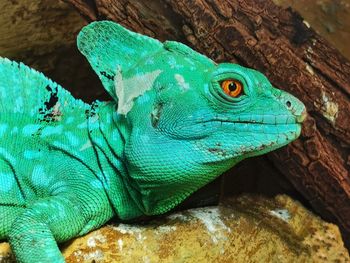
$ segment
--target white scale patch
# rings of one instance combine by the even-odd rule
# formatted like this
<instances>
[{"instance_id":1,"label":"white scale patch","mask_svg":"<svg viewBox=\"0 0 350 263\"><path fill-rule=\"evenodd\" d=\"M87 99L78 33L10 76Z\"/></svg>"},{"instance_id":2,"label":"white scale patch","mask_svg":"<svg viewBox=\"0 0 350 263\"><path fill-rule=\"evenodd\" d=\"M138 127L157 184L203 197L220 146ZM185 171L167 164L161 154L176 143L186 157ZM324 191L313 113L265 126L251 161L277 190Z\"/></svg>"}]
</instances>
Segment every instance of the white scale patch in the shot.
<instances>
[{"instance_id":1,"label":"white scale patch","mask_svg":"<svg viewBox=\"0 0 350 263\"><path fill-rule=\"evenodd\" d=\"M122 73L120 67L118 67L116 73L114 81L115 88L115 92L118 98L118 107L117 112L120 114L126 115L132 108L134 104L134 99L142 95L147 91L151 89L155 80L159 75L163 71L159 70L156 70L152 72L147 73L134 76L128 79L123 79Z\"/></svg>"},{"instance_id":2,"label":"white scale patch","mask_svg":"<svg viewBox=\"0 0 350 263\"><path fill-rule=\"evenodd\" d=\"M189 89L190 87L189 85L185 80L183 76L179 74L175 74L174 76L178 84L183 91L185 91Z\"/></svg>"},{"instance_id":3,"label":"white scale patch","mask_svg":"<svg viewBox=\"0 0 350 263\"><path fill-rule=\"evenodd\" d=\"M81 146L81 149L80 147L79 151L83 151L93 146L92 145L92 144L90 140L88 140L85 144Z\"/></svg>"}]
</instances>

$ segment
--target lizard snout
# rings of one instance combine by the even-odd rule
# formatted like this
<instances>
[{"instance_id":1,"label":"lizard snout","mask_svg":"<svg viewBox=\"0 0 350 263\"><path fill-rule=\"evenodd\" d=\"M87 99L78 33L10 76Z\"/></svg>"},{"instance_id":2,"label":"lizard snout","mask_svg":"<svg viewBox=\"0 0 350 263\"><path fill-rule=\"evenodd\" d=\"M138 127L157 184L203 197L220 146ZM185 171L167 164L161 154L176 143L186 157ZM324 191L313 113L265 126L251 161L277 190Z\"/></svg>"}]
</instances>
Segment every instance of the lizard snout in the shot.
<instances>
[{"instance_id":1,"label":"lizard snout","mask_svg":"<svg viewBox=\"0 0 350 263\"><path fill-rule=\"evenodd\" d=\"M303 103L298 99L289 93L283 92L282 96L279 99L281 103L285 106L288 111L290 111L293 116L294 116L297 123L302 123L305 119L307 115L307 112L305 107Z\"/></svg>"}]
</instances>

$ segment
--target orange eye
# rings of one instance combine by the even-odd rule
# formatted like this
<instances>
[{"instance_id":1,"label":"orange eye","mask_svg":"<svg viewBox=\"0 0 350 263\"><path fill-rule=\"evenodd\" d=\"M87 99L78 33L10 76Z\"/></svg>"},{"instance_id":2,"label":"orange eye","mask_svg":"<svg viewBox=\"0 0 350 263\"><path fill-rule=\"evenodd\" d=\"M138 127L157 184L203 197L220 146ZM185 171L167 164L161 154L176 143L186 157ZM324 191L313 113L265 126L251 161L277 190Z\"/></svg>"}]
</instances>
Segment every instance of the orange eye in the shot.
<instances>
[{"instance_id":1,"label":"orange eye","mask_svg":"<svg viewBox=\"0 0 350 263\"><path fill-rule=\"evenodd\" d=\"M236 98L243 94L243 86L241 82L237 80L231 79L227 80L224 80L221 84L221 88L223 89L224 93L231 97Z\"/></svg>"}]
</instances>

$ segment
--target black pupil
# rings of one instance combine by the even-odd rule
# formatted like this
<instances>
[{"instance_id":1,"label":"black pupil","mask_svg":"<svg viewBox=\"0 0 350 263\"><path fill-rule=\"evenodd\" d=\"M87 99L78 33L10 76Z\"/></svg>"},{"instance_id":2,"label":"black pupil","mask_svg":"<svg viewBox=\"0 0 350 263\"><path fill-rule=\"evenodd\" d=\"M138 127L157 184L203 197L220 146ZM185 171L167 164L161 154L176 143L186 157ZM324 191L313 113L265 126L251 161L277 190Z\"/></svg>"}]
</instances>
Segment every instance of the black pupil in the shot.
<instances>
[{"instance_id":1,"label":"black pupil","mask_svg":"<svg viewBox=\"0 0 350 263\"><path fill-rule=\"evenodd\" d=\"M228 87L230 91L230 92L234 92L237 88L237 86L235 82L231 82Z\"/></svg>"}]
</instances>

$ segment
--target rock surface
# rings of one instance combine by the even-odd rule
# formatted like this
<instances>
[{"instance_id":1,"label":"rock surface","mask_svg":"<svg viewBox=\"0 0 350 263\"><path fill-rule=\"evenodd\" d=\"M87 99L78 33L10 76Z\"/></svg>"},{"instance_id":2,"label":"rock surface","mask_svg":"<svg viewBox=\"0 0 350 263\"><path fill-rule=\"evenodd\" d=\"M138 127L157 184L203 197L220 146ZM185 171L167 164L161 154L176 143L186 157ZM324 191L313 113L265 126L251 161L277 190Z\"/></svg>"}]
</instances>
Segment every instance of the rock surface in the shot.
<instances>
[{"instance_id":1,"label":"rock surface","mask_svg":"<svg viewBox=\"0 0 350 263\"><path fill-rule=\"evenodd\" d=\"M263 197L246 195L236 198L228 199L218 206L192 209L180 212L173 213L164 218L156 219L142 225L117 224L108 225L85 236L74 240L63 245L62 250L68 262L350 262L349 254L344 246L337 226L325 222L307 210L297 202L284 195L277 196L274 200ZM11 262L8 244L4 243L0 245L0 262Z\"/></svg>"}]
</instances>

